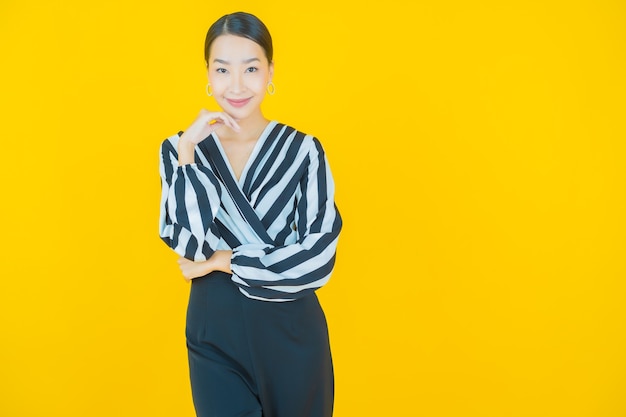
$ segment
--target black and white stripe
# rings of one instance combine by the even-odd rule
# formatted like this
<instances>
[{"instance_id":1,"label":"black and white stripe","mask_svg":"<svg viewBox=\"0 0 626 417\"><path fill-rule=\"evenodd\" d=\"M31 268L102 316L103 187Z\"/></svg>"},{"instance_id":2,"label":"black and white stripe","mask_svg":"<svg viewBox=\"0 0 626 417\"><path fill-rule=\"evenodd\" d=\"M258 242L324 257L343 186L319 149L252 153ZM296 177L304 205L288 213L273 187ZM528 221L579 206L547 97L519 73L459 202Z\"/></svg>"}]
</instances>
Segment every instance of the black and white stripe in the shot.
<instances>
[{"instance_id":1,"label":"black and white stripe","mask_svg":"<svg viewBox=\"0 0 626 417\"><path fill-rule=\"evenodd\" d=\"M343 223L334 203L334 183L323 148L317 139L277 122L271 122L260 137L239 181L235 179L217 135L213 134L196 146L195 164L178 166L177 144L182 132L165 140L161 146L160 169L162 187L160 221L160 237L181 256L197 261L208 259L216 249L233 249L231 261L232 280L247 297L268 301L291 301L318 289L328 281L334 267L337 241Z\"/></svg>"}]
</instances>

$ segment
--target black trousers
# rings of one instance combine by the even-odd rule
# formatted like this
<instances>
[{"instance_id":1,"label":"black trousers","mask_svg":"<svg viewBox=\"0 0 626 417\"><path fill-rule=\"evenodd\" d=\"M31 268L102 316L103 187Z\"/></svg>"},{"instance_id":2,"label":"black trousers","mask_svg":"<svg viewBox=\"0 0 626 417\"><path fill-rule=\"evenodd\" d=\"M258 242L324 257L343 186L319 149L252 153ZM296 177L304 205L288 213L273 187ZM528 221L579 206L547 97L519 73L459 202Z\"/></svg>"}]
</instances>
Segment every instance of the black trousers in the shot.
<instances>
[{"instance_id":1,"label":"black trousers","mask_svg":"<svg viewBox=\"0 0 626 417\"><path fill-rule=\"evenodd\" d=\"M186 333L193 400L198 417L332 417L334 393L334 377L325 316L315 294L290 302L270 302L254 300L245 297L225 273L213 272L205 277L193 279L188 308Z\"/></svg>"}]
</instances>

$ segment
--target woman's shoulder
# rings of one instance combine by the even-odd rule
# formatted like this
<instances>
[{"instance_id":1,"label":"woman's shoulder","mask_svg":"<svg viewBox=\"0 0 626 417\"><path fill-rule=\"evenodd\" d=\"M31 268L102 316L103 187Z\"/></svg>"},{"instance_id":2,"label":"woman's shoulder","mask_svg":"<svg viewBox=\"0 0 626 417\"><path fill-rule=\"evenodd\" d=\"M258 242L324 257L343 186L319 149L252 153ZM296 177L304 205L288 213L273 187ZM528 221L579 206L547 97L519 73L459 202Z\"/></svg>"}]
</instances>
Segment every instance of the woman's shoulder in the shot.
<instances>
[{"instance_id":1,"label":"woman's shoulder","mask_svg":"<svg viewBox=\"0 0 626 417\"><path fill-rule=\"evenodd\" d=\"M167 145L168 143L171 144L177 145L179 139L183 132L184 131L179 131L179 132L168 137L163 140L161 144L162 147Z\"/></svg>"},{"instance_id":2,"label":"woman's shoulder","mask_svg":"<svg viewBox=\"0 0 626 417\"><path fill-rule=\"evenodd\" d=\"M278 137L282 137L286 139L291 142L296 142L300 144L301 148L308 149L312 147L321 147L321 143L317 137L302 130L296 128L288 124L282 123L274 120L275 126L278 130L277 135Z\"/></svg>"},{"instance_id":3,"label":"woman's shoulder","mask_svg":"<svg viewBox=\"0 0 626 417\"><path fill-rule=\"evenodd\" d=\"M165 152L176 153L176 151L178 144L179 139L183 132L179 130L179 132L168 137L161 141L160 148L161 153Z\"/></svg>"}]
</instances>

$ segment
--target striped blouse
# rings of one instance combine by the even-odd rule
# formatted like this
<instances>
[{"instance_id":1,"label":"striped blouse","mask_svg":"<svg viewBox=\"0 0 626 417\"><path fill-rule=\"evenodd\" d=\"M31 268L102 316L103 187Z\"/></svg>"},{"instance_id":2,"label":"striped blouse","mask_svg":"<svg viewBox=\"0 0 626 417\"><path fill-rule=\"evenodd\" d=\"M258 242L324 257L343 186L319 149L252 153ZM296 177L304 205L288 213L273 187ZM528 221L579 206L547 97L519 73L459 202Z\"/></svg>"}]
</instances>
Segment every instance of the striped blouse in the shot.
<instances>
[{"instance_id":1,"label":"striped blouse","mask_svg":"<svg viewBox=\"0 0 626 417\"><path fill-rule=\"evenodd\" d=\"M196 146L194 164L178 165L177 147L181 132L166 139L162 144L160 154L161 197L160 212L160 236L176 253L190 260L201 261L208 259L215 250L227 249L234 251L231 260L232 280L246 297L268 301L291 301L315 291L328 281L334 266L338 237L343 224L334 202L334 184L326 157L319 140L273 120L267 126L257 142L238 181L215 132Z\"/></svg>"}]
</instances>

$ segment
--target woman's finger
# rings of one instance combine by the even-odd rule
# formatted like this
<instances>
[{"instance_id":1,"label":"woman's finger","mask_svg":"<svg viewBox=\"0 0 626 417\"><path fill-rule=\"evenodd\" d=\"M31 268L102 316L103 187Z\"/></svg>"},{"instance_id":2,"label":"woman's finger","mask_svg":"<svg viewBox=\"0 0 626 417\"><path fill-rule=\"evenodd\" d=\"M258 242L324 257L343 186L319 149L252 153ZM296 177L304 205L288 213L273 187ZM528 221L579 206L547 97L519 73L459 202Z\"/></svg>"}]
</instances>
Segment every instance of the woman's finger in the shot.
<instances>
[{"instance_id":1,"label":"woman's finger","mask_svg":"<svg viewBox=\"0 0 626 417\"><path fill-rule=\"evenodd\" d=\"M235 131L239 131L240 129L239 125L236 122L231 116L225 113L221 113L220 115L225 124Z\"/></svg>"}]
</instances>

